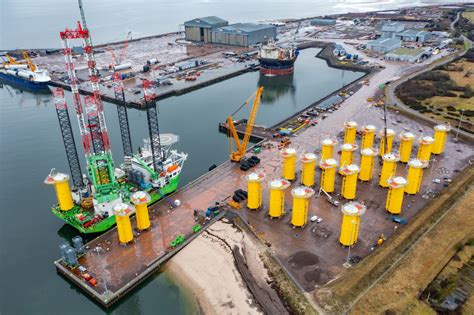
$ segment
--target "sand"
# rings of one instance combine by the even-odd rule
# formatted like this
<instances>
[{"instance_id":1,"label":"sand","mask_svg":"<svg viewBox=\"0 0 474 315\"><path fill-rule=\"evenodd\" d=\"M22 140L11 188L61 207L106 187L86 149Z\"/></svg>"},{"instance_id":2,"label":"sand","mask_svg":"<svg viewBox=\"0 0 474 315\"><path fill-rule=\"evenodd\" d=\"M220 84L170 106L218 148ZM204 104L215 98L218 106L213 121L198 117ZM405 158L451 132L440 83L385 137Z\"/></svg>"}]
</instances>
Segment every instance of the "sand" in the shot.
<instances>
[{"instance_id":1,"label":"sand","mask_svg":"<svg viewBox=\"0 0 474 315\"><path fill-rule=\"evenodd\" d=\"M257 303L234 262L234 258L231 247L237 246L245 258L248 267L256 281L265 287L268 276L259 256L258 244L247 235L230 224L225 220L217 222L207 229L204 233L174 256L166 265L166 271L170 272L173 278L191 292L197 300L201 309L204 314L263 314L262 308Z\"/></svg>"}]
</instances>

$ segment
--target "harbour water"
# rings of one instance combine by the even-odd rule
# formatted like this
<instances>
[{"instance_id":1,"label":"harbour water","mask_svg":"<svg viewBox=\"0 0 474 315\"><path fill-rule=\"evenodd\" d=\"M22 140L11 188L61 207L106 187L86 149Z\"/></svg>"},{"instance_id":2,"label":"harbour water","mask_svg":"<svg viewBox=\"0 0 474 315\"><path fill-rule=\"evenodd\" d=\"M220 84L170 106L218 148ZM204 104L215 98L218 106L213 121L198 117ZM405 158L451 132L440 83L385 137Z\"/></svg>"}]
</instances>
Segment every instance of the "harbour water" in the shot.
<instances>
[{"instance_id":1,"label":"harbour water","mask_svg":"<svg viewBox=\"0 0 474 315\"><path fill-rule=\"evenodd\" d=\"M1 277L9 286L1 286L3 299L1 309L4 314L49 313L103 313L102 309L55 273L52 261L58 258L59 252L58 245L63 238L70 238L77 233L54 217L48 209L55 200L54 189L41 183L52 167L67 173L68 169L53 102L49 95L28 93L5 85L0 90L0 172L2 180L0 221L1 245ZM260 84L264 86L265 92L256 123L271 126L362 75L358 73L329 68L324 60L315 57L319 49L302 50L293 76L276 78L261 77L258 72L248 73L184 95L163 100L159 104L160 132L173 132L181 137L176 149L188 152L189 157L182 175L181 186L205 173L210 165L220 163L228 158L228 140L226 136L218 133L218 123L223 120L246 100ZM114 313L149 313L158 308L167 314L197 313L196 303L165 274L158 274L109 312ZM119 130L115 105L105 103L105 110L115 163L123 163ZM147 135L146 117L145 112L131 109L129 113L133 143L136 148ZM67 92L70 115L76 138L78 134L71 96ZM248 117L249 108L244 108L236 118ZM81 147L77 148L81 157Z\"/></svg>"}]
</instances>

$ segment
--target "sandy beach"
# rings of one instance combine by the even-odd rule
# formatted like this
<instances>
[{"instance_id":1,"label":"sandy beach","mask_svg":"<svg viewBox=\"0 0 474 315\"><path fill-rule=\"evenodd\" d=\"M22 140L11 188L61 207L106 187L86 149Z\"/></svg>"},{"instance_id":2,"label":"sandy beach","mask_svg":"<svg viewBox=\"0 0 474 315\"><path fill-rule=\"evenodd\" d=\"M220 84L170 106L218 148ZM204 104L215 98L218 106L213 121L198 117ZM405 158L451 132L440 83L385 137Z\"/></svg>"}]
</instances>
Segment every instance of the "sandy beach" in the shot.
<instances>
[{"instance_id":1,"label":"sandy beach","mask_svg":"<svg viewBox=\"0 0 474 315\"><path fill-rule=\"evenodd\" d=\"M196 298L203 313L208 314L261 314L266 311L274 311L279 313L286 312L276 293L268 284L269 278L266 270L259 256L261 249L257 241L236 227L226 219L215 223L195 240L170 260L166 265L166 269L174 279L192 293Z\"/></svg>"}]
</instances>

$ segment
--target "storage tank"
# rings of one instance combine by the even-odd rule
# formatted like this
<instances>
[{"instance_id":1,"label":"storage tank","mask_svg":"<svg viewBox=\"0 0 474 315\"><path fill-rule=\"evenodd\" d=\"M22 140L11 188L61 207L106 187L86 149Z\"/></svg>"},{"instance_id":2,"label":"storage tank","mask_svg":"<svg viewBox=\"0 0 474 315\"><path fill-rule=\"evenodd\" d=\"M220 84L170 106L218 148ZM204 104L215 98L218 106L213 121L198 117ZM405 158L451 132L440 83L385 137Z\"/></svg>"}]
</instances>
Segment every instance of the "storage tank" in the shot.
<instances>
[{"instance_id":1,"label":"storage tank","mask_svg":"<svg viewBox=\"0 0 474 315\"><path fill-rule=\"evenodd\" d=\"M149 229L151 225L149 217L148 203L152 200L149 194L143 191L138 191L133 193L130 199L131 203L135 206L136 215L136 219L137 229L141 231Z\"/></svg>"},{"instance_id":2,"label":"storage tank","mask_svg":"<svg viewBox=\"0 0 474 315\"><path fill-rule=\"evenodd\" d=\"M346 143L341 146L341 154L340 163L341 169L344 165L348 165L352 164L353 160L353 152L358 148L357 144L351 143Z\"/></svg>"},{"instance_id":3,"label":"storage tank","mask_svg":"<svg viewBox=\"0 0 474 315\"><path fill-rule=\"evenodd\" d=\"M407 180L408 182L405 188L405 193L413 195L419 192L421 186L423 175L423 169L427 166L426 162L421 161L418 159L413 159L409 161L408 165L409 167L407 176Z\"/></svg>"},{"instance_id":4,"label":"storage tank","mask_svg":"<svg viewBox=\"0 0 474 315\"><path fill-rule=\"evenodd\" d=\"M114 71L117 71L124 70L132 68L132 64L129 62L121 64L118 65L115 65L113 68Z\"/></svg>"},{"instance_id":5,"label":"storage tank","mask_svg":"<svg viewBox=\"0 0 474 315\"><path fill-rule=\"evenodd\" d=\"M356 142L357 124L355 121L349 120L344 123L344 143L350 143L352 144Z\"/></svg>"},{"instance_id":6,"label":"storage tank","mask_svg":"<svg viewBox=\"0 0 474 315\"><path fill-rule=\"evenodd\" d=\"M296 167L296 149L292 148L284 148L284 149L280 151L280 155L282 158L282 177L287 180L292 181L295 179Z\"/></svg>"},{"instance_id":7,"label":"storage tank","mask_svg":"<svg viewBox=\"0 0 474 315\"><path fill-rule=\"evenodd\" d=\"M245 176L245 180L247 181L248 189L247 207L252 210L260 209L262 205L262 186L261 184L265 177L265 175L261 172L253 172Z\"/></svg>"},{"instance_id":8,"label":"storage tank","mask_svg":"<svg viewBox=\"0 0 474 315\"><path fill-rule=\"evenodd\" d=\"M286 189L290 186L290 182L284 179L276 179L271 181L269 185L270 194L269 199L269 216L272 218L278 218L284 215L285 211L285 193Z\"/></svg>"},{"instance_id":9,"label":"storage tank","mask_svg":"<svg viewBox=\"0 0 474 315\"><path fill-rule=\"evenodd\" d=\"M372 148L374 144L374 140L375 136L376 128L374 125L365 125L362 129L362 136L361 149L370 148Z\"/></svg>"},{"instance_id":10,"label":"storage tank","mask_svg":"<svg viewBox=\"0 0 474 315\"><path fill-rule=\"evenodd\" d=\"M434 133L434 141L432 145L432 153L436 155L442 154L444 152L446 140L447 138L447 133L450 131L451 127L447 125L446 125L441 124L434 127L435 132Z\"/></svg>"},{"instance_id":11,"label":"storage tank","mask_svg":"<svg viewBox=\"0 0 474 315\"><path fill-rule=\"evenodd\" d=\"M380 138L379 151L380 156L382 156L387 153L391 153L392 151L393 141L395 133L394 129L387 128L386 135L385 132L385 128L382 128L382 129L379 134ZM387 138L386 140L387 144L387 148L385 150L385 138Z\"/></svg>"},{"instance_id":12,"label":"storage tank","mask_svg":"<svg viewBox=\"0 0 474 315\"><path fill-rule=\"evenodd\" d=\"M412 149L415 136L413 133L404 131L399 134L400 144L399 148L400 162L407 163L410 159Z\"/></svg>"},{"instance_id":13,"label":"storage tank","mask_svg":"<svg viewBox=\"0 0 474 315\"><path fill-rule=\"evenodd\" d=\"M388 187L388 179L396 174L397 163L400 159L399 155L397 154L392 153L388 153L382 156L383 162L381 173L380 177L379 184L382 187Z\"/></svg>"},{"instance_id":14,"label":"storage tank","mask_svg":"<svg viewBox=\"0 0 474 315\"><path fill-rule=\"evenodd\" d=\"M69 183L69 175L62 173L55 173L53 172L49 175L48 175L44 181L44 183L50 185L54 185L59 206L62 211L67 211L73 209L74 205L70 188Z\"/></svg>"},{"instance_id":15,"label":"storage tank","mask_svg":"<svg viewBox=\"0 0 474 315\"><path fill-rule=\"evenodd\" d=\"M130 242L134 239L130 218L130 216L135 210L131 205L123 203L118 203L113 208L115 215L119 240L120 243L125 244Z\"/></svg>"},{"instance_id":16,"label":"storage tank","mask_svg":"<svg viewBox=\"0 0 474 315\"><path fill-rule=\"evenodd\" d=\"M72 242L73 246L76 251L78 255L80 255L84 254L84 250L83 241L82 237L78 236L76 236L72 238Z\"/></svg>"},{"instance_id":17,"label":"storage tank","mask_svg":"<svg viewBox=\"0 0 474 315\"><path fill-rule=\"evenodd\" d=\"M335 159L329 158L331 159L327 159L320 162L320 168L322 169L321 178L321 187L325 192L330 193L334 192L336 170L338 163Z\"/></svg>"},{"instance_id":18,"label":"storage tank","mask_svg":"<svg viewBox=\"0 0 474 315\"><path fill-rule=\"evenodd\" d=\"M332 158L334 158L334 147L338 144L337 140L335 140L330 138L326 138L322 140L321 159L324 160Z\"/></svg>"},{"instance_id":19,"label":"storage tank","mask_svg":"<svg viewBox=\"0 0 474 315\"><path fill-rule=\"evenodd\" d=\"M23 70L28 69L28 65L24 64L18 64L14 65L5 65L5 69L12 70L21 70L19 69Z\"/></svg>"},{"instance_id":20,"label":"storage tank","mask_svg":"<svg viewBox=\"0 0 474 315\"><path fill-rule=\"evenodd\" d=\"M355 244L358 240L358 236L360 223L360 217L364 214L366 210L366 206L358 202L350 202L343 205L341 209L343 215L342 219L340 236L339 241L344 246L351 246Z\"/></svg>"},{"instance_id":21,"label":"storage tank","mask_svg":"<svg viewBox=\"0 0 474 315\"><path fill-rule=\"evenodd\" d=\"M315 182L315 178L316 156L314 153L305 153L300 157L302 164L302 170L301 183L305 186L309 187L314 186Z\"/></svg>"},{"instance_id":22,"label":"storage tank","mask_svg":"<svg viewBox=\"0 0 474 315\"><path fill-rule=\"evenodd\" d=\"M342 177L343 175L342 185L342 189L341 196L346 199L351 200L355 199L356 197L357 179L359 171L359 167L358 166L354 164L349 164L351 165L342 166L340 170Z\"/></svg>"},{"instance_id":23,"label":"storage tank","mask_svg":"<svg viewBox=\"0 0 474 315\"><path fill-rule=\"evenodd\" d=\"M428 163L429 163L430 159L431 159L432 147L434 140L432 137L428 136L424 136L419 139L419 146L417 154L417 159L418 159L423 162Z\"/></svg>"},{"instance_id":24,"label":"storage tank","mask_svg":"<svg viewBox=\"0 0 474 315\"><path fill-rule=\"evenodd\" d=\"M388 181L389 189L387 198L386 203L386 210L392 214L400 214L401 212L403 201L405 188L408 182L405 178L401 177L391 177Z\"/></svg>"},{"instance_id":25,"label":"storage tank","mask_svg":"<svg viewBox=\"0 0 474 315\"><path fill-rule=\"evenodd\" d=\"M373 176L374 162L375 157L377 153L374 149L370 148L366 148L366 149L361 150L361 159L360 166L359 179L366 182L371 180Z\"/></svg>"},{"instance_id":26,"label":"storage tank","mask_svg":"<svg viewBox=\"0 0 474 315\"><path fill-rule=\"evenodd\" d=\"M291 192L293 197L293 205L291 223L294 227L304 227L307 222L309 202L310 198L314 195L314 190L311 188L303 186L294 188Z\"/></svg>"}]
</instances>

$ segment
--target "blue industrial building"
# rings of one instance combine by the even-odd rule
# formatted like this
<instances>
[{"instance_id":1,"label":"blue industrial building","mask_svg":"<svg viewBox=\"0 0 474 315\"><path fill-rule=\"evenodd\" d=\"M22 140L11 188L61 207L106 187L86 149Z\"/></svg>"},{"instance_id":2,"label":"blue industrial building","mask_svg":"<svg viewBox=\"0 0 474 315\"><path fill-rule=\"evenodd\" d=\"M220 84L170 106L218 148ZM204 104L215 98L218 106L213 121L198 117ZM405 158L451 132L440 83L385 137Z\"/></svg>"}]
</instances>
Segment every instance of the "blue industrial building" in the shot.
<instances>
[{"instance_id":1,"label":"blue industrial building","mask_svg":"<svg viewBox=\"0 0 474 315\"><path fill-rule=\"evenodd\" d=\"M207 17L195 18L195 19L184 22L185 32L185 36L186 40L200 42L211 42L211 30L218 27L227 26L229 22L216 16L209 16Z\"/></svg>"},{"instance_id":2,"label":"blue industrial building","mask_svg":"<svg viewBox=\"0 0 474 315\"><path fill-rule=\"evenodd\" d=\"M373 51L380 53L386 53L401 47L401 40L397 38L380 38L375 40L367 42L367 48Z\"/></svg>"}]
</instances>

